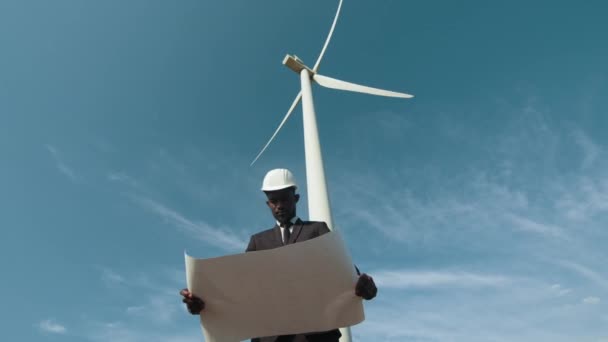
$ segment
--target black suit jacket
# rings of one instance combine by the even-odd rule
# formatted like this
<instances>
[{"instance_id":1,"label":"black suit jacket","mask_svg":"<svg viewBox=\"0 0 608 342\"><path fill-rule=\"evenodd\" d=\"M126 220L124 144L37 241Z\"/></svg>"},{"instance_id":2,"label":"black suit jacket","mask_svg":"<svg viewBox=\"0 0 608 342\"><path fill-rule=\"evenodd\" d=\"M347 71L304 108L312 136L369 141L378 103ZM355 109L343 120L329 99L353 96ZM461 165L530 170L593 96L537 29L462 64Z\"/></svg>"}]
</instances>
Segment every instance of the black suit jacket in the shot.
<instances>
[{"instance_id":1,"label":"black suit jacket","mask_svg":"<svg viewBox=\"0 0 608 342\"><path fill-rule=\"evenodd\" d=\"M252 342L338 342L341 335L338 329L325 332L310 333L294 335L272 336L251 339ZM329 232L328 226L324 222L304 221L298 219L294 224L292 232L288 243L295 243L315 238ZM281 231L279 227L275 225L274 227L251 236L246 252L266 250L276 248L283 246Z\"/></svg>"}]
</instances>

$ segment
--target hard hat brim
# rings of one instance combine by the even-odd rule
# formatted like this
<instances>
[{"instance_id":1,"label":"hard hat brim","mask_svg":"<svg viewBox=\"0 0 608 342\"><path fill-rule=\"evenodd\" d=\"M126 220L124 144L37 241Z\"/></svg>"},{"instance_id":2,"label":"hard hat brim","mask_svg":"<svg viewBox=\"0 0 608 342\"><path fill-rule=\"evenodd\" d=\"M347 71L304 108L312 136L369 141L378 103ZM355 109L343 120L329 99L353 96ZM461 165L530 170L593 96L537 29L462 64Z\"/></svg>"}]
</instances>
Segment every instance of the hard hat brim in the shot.
<instances>
[{"instance_id":1,"label":"hard hat brim","mask_svg":"<svg viewBox=\"0 0 608 342\"><path fill-rule=\"evenodd\" d=\"M274 186L262 187L261 190L265 192L276 191L277 191L289 188L294 188L294 190L298 188L297 187L295 184L284 184L286 185Z\"/></svg>"}]
</instances>

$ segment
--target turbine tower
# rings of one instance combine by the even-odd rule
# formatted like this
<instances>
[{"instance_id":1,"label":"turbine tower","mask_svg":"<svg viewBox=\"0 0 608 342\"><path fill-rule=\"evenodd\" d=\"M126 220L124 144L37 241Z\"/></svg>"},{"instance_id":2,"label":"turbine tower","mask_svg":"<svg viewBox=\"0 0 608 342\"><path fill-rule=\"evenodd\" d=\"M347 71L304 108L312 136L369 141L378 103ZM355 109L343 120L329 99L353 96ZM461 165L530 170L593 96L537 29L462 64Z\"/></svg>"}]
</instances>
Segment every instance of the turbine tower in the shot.
<instances>
[{"instance_id":1,"label":"turbine tower","mask_svg":"<svg viewBox=\"0 0 608 342\"><path fill-rule=\"evenodd\" d=\"M331 28L319 56L312 69L305 65L297 56L286 55L283 64L300 75L301 89L297 95L283 119L269 140L252 162L251 166L257 161L274 139L292 113L297 104L302 101L304 137L309 219L313 221L325 221L330 230L334 229L325 175L312 94L312 81L323 87L335 89L381 96L403 98L412 98L413 95L364 86L321 75L317 73L320 64L330 41L339 16L343 1L340 0ZM340 328L342 336L340 342L351 342L350 328Z\"/></svg>"}]
</instances>

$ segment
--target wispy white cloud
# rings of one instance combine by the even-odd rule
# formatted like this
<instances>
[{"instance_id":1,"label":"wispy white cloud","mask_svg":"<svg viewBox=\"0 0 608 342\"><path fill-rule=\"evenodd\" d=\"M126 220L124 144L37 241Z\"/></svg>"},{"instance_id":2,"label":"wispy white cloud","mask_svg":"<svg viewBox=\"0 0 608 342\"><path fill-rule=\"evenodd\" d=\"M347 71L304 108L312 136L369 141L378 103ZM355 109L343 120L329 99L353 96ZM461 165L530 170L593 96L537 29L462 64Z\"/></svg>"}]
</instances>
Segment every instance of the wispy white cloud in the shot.
<instances>
[{"instance_id":1,"label":"wispy white cloud","mask_svg":"<svg viewBox=\"0 0 608 342\"><path fill-rule=\"evenodd\" d=\"M158 270L152 275L144 273L125 275L120 274L109 268L105 267L101 269L101 278L108 288L113 290L118 289L125 289L130 292L138 293L138 300L136 304L131 303L123 308L125 314L133 318L138 318L145 321L166 324L172 322L175 317L176 313L182 309L182 305L178 292L183 286L185 280L185 276L178 278L174 276L179 274L183 271L174 270L170 272L165 272L165 270Z\"/></svg>"},{"instance_id":2,"label":"wispy white cloud","mask_svg":"<svg viewBox=\"0 0 608 342\"><path fill-rule=\"evenodd\" d=\"M566 235L564 229L554 225L546 223L537 222L528 218L523 217L515 214L506 214L506 217L513 222L513 227L517 229L524 231L536 233L543 235L556 237L561 238L566 238Z\"/></svg>"},{"instance_id":3,"label":"wispy white cloud","mask_svg":"<svg viewBox=\"0 0 608 342\"><path fill-rule=\"evenodd\" d=\"M246 240L241 238L234 234L226 230L215 227L203 221L193 221L187 218L175 210L168 207L163 204L149 198L133 195L131 197L134 201L145 209L150 211L161 217L164 221L181 230L193 237L224 250L231 251L241 251L246 244Z\"/></svg>"},{"instance_id":4,"label":"wispy white cloud","mask_svg":"<svg viewBox=\"0 0 608 342\"><path fill-rule=\"evenodd\" d=\"M608 180L603 160L604 148L582 128L576 127L567 132L555 126L553 117L538 99L531 98L524 104L508 104L500 110L511 116L500 129L500 134L482 137L477 142L475 160L469 160L459 172L447 174L438 167L444 163L431 161L422 165L402 163L397 156L390 166L393 171L383 170L382 177L371 175L364 166L351 168L338 179L340 202L335 206L339 222L347 220L350 226L358 225L375 229L392 242L407 244L434 244L438 241L444 241L454 226L464 236L483 230L487 236L500 236L527 243L528 248L534 244L554 247L561 240L582 240L577 230L588 230L597 225L596 216L608 214ZM470 127L463 127L460 120L453 120L462 131L453 137L464 144L472 133ZM449 123L436 127L435 136L451 135ZM573 148L582 158L572 157L562 151ZM580 226L577 221L583 220L594 224ZM429 184L421 191L416 184ZM562 172L563 165L568 165L567 172ZM506 236L509 231L517 233Z\"/></svg>"},{"instance_id":5,"label":"wispy white cloud","mask_svg":"<svg viewBox=\"0 0 608 342\"><path fill-rule=\"evenodd\" d=\"M126 313L129 314L138 314L145 310L145 306L130 306L126 308Z\"/></svg>"},{"instance_id":6,"label":"wispy white cloud","mask_svg":"<svg viewBox=\"0 0 608 342\"><path fill-rule=\"evenodd\" d=\"M123 276L108 268L103 268L101 278L104 283L109 286L123 285L126 284L126 280Z\"/></svg>"},{"instance_id":7,"label":"wispy white cloud","mask_svg":"<svg viewBox=\"0 0 608 342\"><path fill-rule=\"evenodd\" d=\"M184 282L184 278L178 277L183 271L176 269L166 269L162 268L151 273L121 274L108 268L101 268L101 278L109 278L112 282L120 284L126 291L114 292L115 286L108 287L111 291L107 294L113 298L120 295L122 300L109 300L114 306L112 310L114 320L110 322L88 317L78 334L89 340L96 341L141 342L163 342L167 341L182 342L189 342L200 341L202 337L198 324L189 321L190 316L181 300L179 290ZM125 301L122 297L123 293L137 294L137 296L130 296L131 300ZM94 317L95 312L89 314ZM191 324L184 325L187 321Z\"/></svg>"},{"instance_id":8,"label":"wispy white cloud","mask_svg":"<svg viewBox=\"0 0 608 342\"><path fill-rule=\"evenodd\" d=\"M558 261L558 264L570 269L574 271L596 284L608 290L608 279L598 272L588 267L582 265L578 263L566 260Z\"/></svg>"},{"instance_id":9,"label":"wispy white cloud","mask_svg":"<svg viewBox=\"0 0 608 342\"><path fill-rule=\"evenodd\" d=\"M242 251L247 243L242 231L237 234L229 229L215 226L203 220L193 220L168 205L152 198L158 196L158 191L138 179L133 178L124 172L110 172L106 175L108 180L126 185L129 189L126 193L127 197L144 209L158 216L167 223L192 237L229 252ZM175 159L166 151L161 149L160 154L162 163L153 164L158 168L169 174L171 178L180 189L188 189L187 194L192 195L193 188L202 189L201 184L193 179L189 166ZM196 197L201 200L204 197Z\"/></svg>"},{"instance_id":10,"label":"wispy white cloud","mask_svg":"<svg viewBox=\"0 0 608 342\"><path fill-rule=\"evenodd\" d=\"M582 302L586 304L590 304L592 305L599 304L601 300L597 297L590 296L583 299Z\"/></svg>"},{"instance_id":11,"label":"wispy white cloud","mask_svg":"<svg viewBox=\"0 0 608 342\"><path fill-rule=\"evenodd\" d=\"M550 290L558 296L563 296L569 294L572 290L568 288L564 288L561 284L553 284L552 286L551 284Z\"/></svg>"},{"instance_id":12,"label":"wispy white cloud","mask_svg":"<svg viewBox=\"0 0 608 342\"><path fill-rule=\"evenodd\" d=\"M47 144L46 143L45 147L52 157L59 172L68 178L72 181L78 181L78 177L71 167L68 166L60 157L60 153L57 148L51 145Z\"/></svg>"},{"instance_id":13,"label":"wispy white cloud","mask_svg":"<svg viewBox=\"0 0 608 342\"><path fill-rule=\"evenodd\" d=\"M372 272L375 282L382 288L432 288L447 287L451 288L456 287L464 288L487 287L496 287L503 286L512 282L508 277L500 276L479 274L467 272L437 271L420 271L398 270L380 270Z\"/></svg>"},{"instance_id":14,"label":"wispy white cloud","mask_svg":"<svg viewBox=\"0 0 608 342\"><path fill-rule=\"evenodd\" d=\"M581 149L583 153L583 159L581 167L585 169L593 165L600 155L602 151L599 145L593 142L589 136L581 129L578 129L573 132L575 142Z\"/></svg>"},{"instance_id":15,"label":"wispy white cloud","mask_svg":"<svg viewBox=\"0 0 608 342\"><path fill-rule=\"evenodd\" d=\"M153 273L148 273L140 272L133 274L124 274L108 267L99 267L101 280L109 289L115 289L118 287L128 288L142 293L142 297L146 293L153 293L156 295L175 297L177 289L182 287L185 280L185 271L182 269L174 269L162 268L158 269ZM130 311L137 312L139 305L131 305Z\"/></svg>"},{"instance_id":16,"label":"wispy white cloud","mask_svg":"<svg viewBox=\"0 0 608 342\"><path fill-rule=\"evenodd\" d=\"M133 306L129 306L125 309L125 313L130 316L138 318L148 322L154 322L158 324L167 324L174 321L178 313L185 313L185 308L179 297L177 288L166 291L158 292L154 291L146 295L142 296L143 301L141 305Z\"/></svg>"},{"instance_id":17,"label":"wispy white cloud","mask_svg":"<svg viewBox=\"0 0 608 342\"><path fill-rule=\"evenodd\" d=\"M108 173L107 178L110 181L123 183L131 187L135 188L139 187L139 182L127 175L126 173L122 172L112 172Z\"/></svg>"},{"instance_id":18,"label":"wispy white cloud","mask_svg":"<svg viewBox=\"0 0 608 342\"><path fill-rule=\"evenodd\" d=\"M410 189L394 185L399 183L398 179L386 179L384 183L366 175L351 175L344 178L344 184L340 188L344 192L340 194L342 206L338 207L339 215L351 225L364 223L368 227L375 228L392 241L401 241L405 243L412 243L422 241L446 240L446 235L458 228L458 235L472 234L482 230L492 230L498 233L507 230L534 234L547 239L568 239L569 235L566 228L557 225L531 207L528 197L525 192L519 189L490 181L486 175L480 173L471 176L471 180L458 191L450 191L446 189L440 189L423 198L413 195Z\"/></svg>"},{"instance_id":19,"label":"wispy white cloud","mask_svg":"<svg viewBox=\"0 0 608 342\"><path fill-rule=\"evenodd\" d=\"M423 283L424 287L411 287L396 289L389 293L380 291L379 296L366 306L366 321L352 330L357 340L392 341L502 341L590 341L579 337L586 336L602 336L598 332L604 331L601 325L590 328L573 323L585 318L592 324L600 324L600 307L584 307L575 302L571 296L555 296L565 290L560 284L550 285L538 279L523 277L508 277L491 275L489 280L485 278L481 283L493 285L478 285L476 276L472 282L468 276L456 281L448 280L449 285L441 287L441 291L418 291L422 289L435 289L434 285L427 285L427 279ZM464 291L462 286L473 286L471 291ZM484 274L474 274L477 276L488 277ZM443 284L444 280L440 278L438 284Z\"/></svg>"},{"instance_id":20,"label":"wispy white cloud","mask_svg":"<svg viewBox=\"0 0 608 342\"><path fill-rule=\"evenodd\" d=\"M41 330L48 333L61 334L65 334L67 331L66 327L50 319L40 321L38 325Z\"/></svg>"},{"instance_id":21,"label":"wispy white cloud","mask_svg":"<svg viewBox=\"0 0 608 342\"><path fill-rule=\"evenodd\" d=\"M227 191L238 191L242 189L257 189L259 181L251 172L244 172L239 168L233 166L243 161L234 159L234 155L223 150L219 152L214 148L207 148L203 150L199 147L190 147L178 152L160 148L157 158L150 162L155 177L161 177L163 183L169 179L173 187L182 195L188 197L193 201L206 205L215 205L217 198L225 196ZM235 198L232 200L238 203L241 199Z\"/></svg>"},{"instance_id":22,"label":"wispy white cloud","mask_svg":"<svg viewBox=\"0 0 608 342\"><path fill-rule=\"evenodd\" d=\"M589 220L598 214L608 212L608 178L592 178L588 176L581 176L574 186L570 188L562 189L561 196L556 203L556 208L565 214L567 219L579 221L582 220Z\"/></svg>"}]
</instances>

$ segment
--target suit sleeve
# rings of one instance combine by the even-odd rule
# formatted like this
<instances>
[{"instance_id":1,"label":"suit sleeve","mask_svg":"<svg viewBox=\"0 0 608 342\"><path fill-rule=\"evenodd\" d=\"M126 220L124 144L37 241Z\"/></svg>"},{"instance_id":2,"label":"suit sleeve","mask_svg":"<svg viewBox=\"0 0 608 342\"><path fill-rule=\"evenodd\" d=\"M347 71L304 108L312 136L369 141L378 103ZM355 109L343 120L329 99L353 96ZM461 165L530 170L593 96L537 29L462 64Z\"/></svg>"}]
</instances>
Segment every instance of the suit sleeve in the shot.
<instances>
[{"instance_id":1,"label":"suit sleeve","mask_svg":"<svg viewBox=\"0 0 608 342\"><path fill-rule=\"evenodd\" d=\"M335 329L330 331L321 332L306 334L306 339L310 342L319 342L338 341L341 336L342 336L339 330Z\"/></svg>"},{"instance_id":2,"label":"suit sleeve","mask_svg":"<svg viewBox=\"0 0 608 342\"><path fill-rule=\"evenodd\" d=\"M326 223L324 222L320 222L320 223L318 226L317 233L318 231L318 236L320 236L330 232L330 231Z\"/></svg>"},{"instance_id":3,"label":"suit sleeve","mask_svg":"<svg viewBox=\"0 0 608 342\"><path fill-rule=\"evenodd\" d=\"M256 251L256 246L254 236L251 236L250 239L250 241L245 252Z\"/></svg>"}]
</instances>

